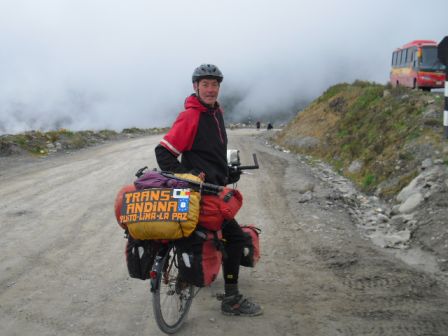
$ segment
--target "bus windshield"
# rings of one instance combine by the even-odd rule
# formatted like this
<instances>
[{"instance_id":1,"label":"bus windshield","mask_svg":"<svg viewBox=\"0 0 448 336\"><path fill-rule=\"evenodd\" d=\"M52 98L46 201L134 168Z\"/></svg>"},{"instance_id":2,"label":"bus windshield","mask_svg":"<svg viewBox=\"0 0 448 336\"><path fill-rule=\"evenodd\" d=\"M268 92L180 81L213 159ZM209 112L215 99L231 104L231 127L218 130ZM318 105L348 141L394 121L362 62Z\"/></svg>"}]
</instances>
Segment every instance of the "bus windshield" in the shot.
<instances>
[{"instance_id":1,"label":"bus windshield","mask_svg":"<svg viewBox=\"0 0 448 336\"><path fill-rule=\"evenodd\" d=\"M437 47L423 47L422 50L422 56L420 64L420 69L423 70L431 70L435 71L440 70L444 70L445 68L443 64L439 61L437 54Z\"/></svg>"}]
</instances>

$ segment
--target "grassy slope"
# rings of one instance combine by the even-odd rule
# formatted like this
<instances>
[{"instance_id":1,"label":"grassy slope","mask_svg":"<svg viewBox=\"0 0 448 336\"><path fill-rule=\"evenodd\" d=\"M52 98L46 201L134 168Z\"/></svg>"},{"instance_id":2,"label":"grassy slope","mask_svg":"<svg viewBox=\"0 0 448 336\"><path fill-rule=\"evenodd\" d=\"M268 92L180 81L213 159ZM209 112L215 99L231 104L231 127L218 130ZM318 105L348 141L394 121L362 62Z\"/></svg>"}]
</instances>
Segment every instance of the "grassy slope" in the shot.
<instances>
[{"instance_id":1,"label":"grassy slope","mask_svg":"<svg viewBox=\"0 0 448 336\"><path fill-rule=\"evenodd\" d=\"M442 124L443 96L434 94L414 91L404 88L394 88L372 83L358 81L352 84L340 84L333 86L301 112L296 117L277 137L276 141L296 152L309 154L331 163L341 172L351 178L365 191L371 192L379 188L378 193L382 196L393 196L416 175L422 160L426 158L448 160L443 155L443 129ZM296 139L308 137L320 140L316 146L303 146ZM362 168L355 172L349 172L348 167L356 160L362 163ZM427 113L431 108L434 113Z\"/></svg>"}]
</instances>

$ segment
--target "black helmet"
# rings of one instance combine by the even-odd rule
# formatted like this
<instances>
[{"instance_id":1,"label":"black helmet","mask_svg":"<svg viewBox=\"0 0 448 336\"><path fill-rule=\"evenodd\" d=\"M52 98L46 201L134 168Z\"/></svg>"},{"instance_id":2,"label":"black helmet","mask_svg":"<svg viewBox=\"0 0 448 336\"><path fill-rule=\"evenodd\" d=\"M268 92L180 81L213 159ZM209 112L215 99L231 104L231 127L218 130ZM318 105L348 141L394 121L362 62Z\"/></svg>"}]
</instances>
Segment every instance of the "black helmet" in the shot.
<instances>
[{"instance_id":1,"label":"black helmet","mask_svg":"<svg viewBox=\"0 0 448 336\"><path fill-rule=\"evenodd\" d=\"M221 83L223 79L223 75L217 66L216 66L212 64L202 64L194 70L192 77L192 81L193 83L205 78L216 79L220 83Z\"/></svg>"}]
</instances>

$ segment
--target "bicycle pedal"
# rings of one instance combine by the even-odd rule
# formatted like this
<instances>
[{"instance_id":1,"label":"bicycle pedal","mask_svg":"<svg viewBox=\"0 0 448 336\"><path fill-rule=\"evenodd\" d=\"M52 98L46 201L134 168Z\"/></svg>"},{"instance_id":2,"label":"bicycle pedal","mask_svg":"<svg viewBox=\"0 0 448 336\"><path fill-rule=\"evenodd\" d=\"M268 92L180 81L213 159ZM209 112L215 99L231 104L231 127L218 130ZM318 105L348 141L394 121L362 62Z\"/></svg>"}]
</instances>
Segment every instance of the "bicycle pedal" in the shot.
<instances>
[{"instance_id":1,"label":"bicycle pedal","mask_svg":"<svg viewBox=\"0 0 448 336\"><path fill-rule=\"evenodd\" d=\"M225 294L223 293L217 293L216 295L216 299L219 301L223 301Z\"/></svg>"}]
</instances>

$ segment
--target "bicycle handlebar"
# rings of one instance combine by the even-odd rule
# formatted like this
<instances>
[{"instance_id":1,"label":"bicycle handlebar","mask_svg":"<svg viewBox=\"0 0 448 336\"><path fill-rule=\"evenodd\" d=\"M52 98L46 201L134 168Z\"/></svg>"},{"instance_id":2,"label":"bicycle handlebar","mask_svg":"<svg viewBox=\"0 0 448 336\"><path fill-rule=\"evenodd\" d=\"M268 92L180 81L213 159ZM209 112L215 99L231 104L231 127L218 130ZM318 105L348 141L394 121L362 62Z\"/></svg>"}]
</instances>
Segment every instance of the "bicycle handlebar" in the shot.
<instances>
[{"instance_id":1,"label":"bicycle handlebar","mask_svg":"<svg viewBox=\"0 0 448 336\"><path fill-rule=\"evenodd\" d=\"M164 176L168 178L174 179L185 182L189 184L193 187L195 187L199 190L203 190L217 194L222 191L225 187L205 182L199 182L185 178L181 178L177 176L173 173L164 171L159 172ZM244 170L259 169L259 166L256 154L254 152L253 155L254 165L241 166L237 165L232 165L228 168L233 170L241 172ZM149 168L146 166L141 168L136 172L135 176L139 178L144 174L144 171Z\"/></svg>"},{"instance_id":2,"label":"bicycle handlebar","mask_svg":"<svg viewBox=\"0 0 448 336\"><path fill-rule=\"evenodd\" d=\"M210 191L216 193L218 193L224 189L224 187L217 185L209 183L203 182L199 182L192 180L184 178L179 177L172 173L168 172L161 172L162 175L168 178L175 179L181 181L186 182L194 187L198 187L200 189Z\"/></svg>"},{"instance_id":3,"label":"bicycle handlebar","mask_svg":"<svg viewBox=\"0 0 448 336\"><path fill-rule=\"evenodd\" d=\"M251 154L253 155L254 165L241 166L235 165L229 166L232 168L238 171L249 170L255 169L259 169L259 166L256 154L255 153Z\"/></svg>"}]
</instances>

